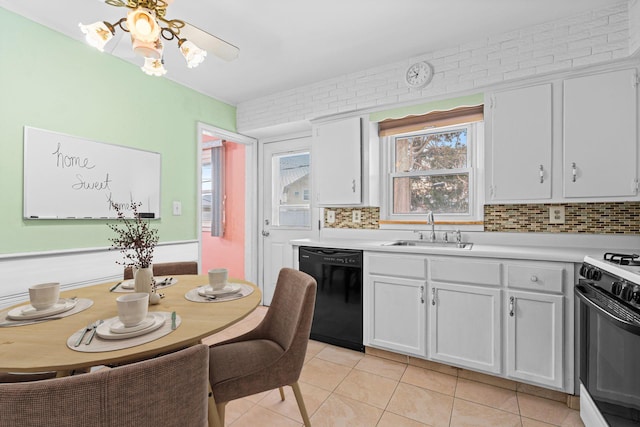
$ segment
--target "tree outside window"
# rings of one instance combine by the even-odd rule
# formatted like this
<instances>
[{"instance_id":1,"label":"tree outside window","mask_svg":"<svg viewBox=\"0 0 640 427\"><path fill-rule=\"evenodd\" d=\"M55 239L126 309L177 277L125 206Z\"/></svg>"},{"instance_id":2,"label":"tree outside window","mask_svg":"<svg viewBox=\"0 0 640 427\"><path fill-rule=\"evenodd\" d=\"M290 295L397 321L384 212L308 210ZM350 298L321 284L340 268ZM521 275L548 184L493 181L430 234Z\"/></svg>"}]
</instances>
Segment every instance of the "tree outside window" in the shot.
<instances>
[{"instance_id":1,"label":"tree outside window","mask_svg":"<svg viewBox=\"0 0 640 427\"><path fill-rule=\"evenodd\" d=\"M397 136L393 139L394 169L391 176L393 193L393 214L424 214L430 211L437 214L470 214L469 178L470 174L469 153L467 140L469 131L467 126Z\"/></svg>"}]
</instances>

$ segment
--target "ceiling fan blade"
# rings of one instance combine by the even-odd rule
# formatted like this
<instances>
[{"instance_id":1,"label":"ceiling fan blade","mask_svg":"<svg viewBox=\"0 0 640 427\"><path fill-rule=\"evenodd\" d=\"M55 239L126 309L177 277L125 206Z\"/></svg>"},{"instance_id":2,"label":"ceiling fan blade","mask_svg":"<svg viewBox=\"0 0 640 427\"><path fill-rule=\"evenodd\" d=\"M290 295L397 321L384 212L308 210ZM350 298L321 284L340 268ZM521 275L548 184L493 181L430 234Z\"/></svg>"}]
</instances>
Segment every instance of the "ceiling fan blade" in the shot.
<instances>
[{"instance_id":1,"label":"ceiling fan blade","mask_svg":"<svg viewBox=\"0 0 640 427\"><path fill-rule=\"evenodd\" d=\"M238 58L239 52L239 48L215 36L188 23L185 23L185 27L180 30L180 37L185 38L198 46L198 47L227 61L232 61Z\"/></svg>"}]
</instances>

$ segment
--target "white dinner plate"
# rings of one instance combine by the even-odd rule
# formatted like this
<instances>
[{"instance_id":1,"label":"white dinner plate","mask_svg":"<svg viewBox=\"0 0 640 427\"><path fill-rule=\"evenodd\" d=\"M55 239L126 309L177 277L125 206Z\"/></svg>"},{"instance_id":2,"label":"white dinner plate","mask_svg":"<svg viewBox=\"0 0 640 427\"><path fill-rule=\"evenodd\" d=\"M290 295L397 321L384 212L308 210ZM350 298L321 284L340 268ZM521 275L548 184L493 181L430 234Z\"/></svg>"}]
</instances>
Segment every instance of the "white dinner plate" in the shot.
<instances>
[{"instance_id":1,"label":"white dinner plate","mask_svg":"<svg viewBox=\"0 0 640 427\"><path fill-rule=\"evenodd\" d=\"M154 319L153 323L149 327L130 332L120 333L115 333L111 331L111 325L115 322L120 322L117 317L110 319L98 326L96 333L100 338L107 339L124 339L138 336L146 334L156 330L163 326L166 320L165 315L152 313L151 315Z\"/></svg>"},{"instance_id":2,"label":"white dinner plate","mask_svg":"<svg viewBox=\"0 0 640 427\"><path fill-rule=\"evenodd\" d=\"M233 284L227 283L222 289L216 290L212 289L210 285L203 286L198 288L198 294L202 296L214 296L218 297L236 294L241 291L241 287L237 284Z\"/></svg>"},{"instance_id":3,"label":"white dinner plate","mask_svg":"<svg viewBox=\"0 0 640 427\"><path fill-rule=\"evenodd\" d=\"M54 305L46 309L38 310L29 304L25 306L18 307L8 312L7 317L14 320L25 320L36 319L62 313L75 307L77 300L73 299L61 299Z\"/></svg>"},{"instance_id":4,"label":"white dinner plate","mask_svg":"<svg viewBox=\"0 0 640 427\"><path fill-rule=\"evenodd\" d=\"M165 277L154 277L156 284L160 287L169 286L177 283L177 279L172 277L167 276ZM123 289L134 289L134 279L129 279L122 282L120 286Z\"/></svg>"},{"instance_id":5,"label":"white dinner plate","mask_svg":"<svg viewBox=\"0 0 640 427\"><path fill-rule=\"evenodd\" d=\"M111 332L118 334L133 332L148 328L154 324L155 320L155 316L149 313L146 318L142 320L139 324L132 326L127 327L118 319L111 323L109 328Z\"/></svg>"}]
</instances>

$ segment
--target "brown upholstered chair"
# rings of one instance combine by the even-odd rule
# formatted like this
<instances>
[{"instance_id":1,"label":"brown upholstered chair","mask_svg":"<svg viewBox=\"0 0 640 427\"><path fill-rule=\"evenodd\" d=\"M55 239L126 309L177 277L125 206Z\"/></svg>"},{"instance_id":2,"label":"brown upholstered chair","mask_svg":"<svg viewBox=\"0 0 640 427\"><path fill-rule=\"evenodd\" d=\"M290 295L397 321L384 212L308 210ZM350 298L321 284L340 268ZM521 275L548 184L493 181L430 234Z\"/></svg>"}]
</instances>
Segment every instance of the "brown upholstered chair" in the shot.
<instances>
[{"instance_id":1,"label":"brown upholstered chair","mask_svg":"<svg viewBox=\"0 0 640 427\"><path fill-rule=\"evenodd\" d=\"M310 423L298 383L306 352L314 310L317 285L315 279L305 273L284 267L279 274L272 302L262 322L250 332L214 345L210 348L209 377L216 404L216 408L210 408L210 412L217 410L224 426L224 409L227 402L235 399L278 388L284 401L283 385L292 386L305 426L309 427Z\"/></svg>"},{"instance_id":2,"label":"brown upholstered chair","mask_svg":"<svg viewBox=\"0 0 640 427\"><path fill-rule=\"evenodd\" d=\"M182 275L191 274L198 274L198 263L195 261L189 261L185 262L173 262L153 264L153 272L154 276ZM125 267L123 280L132 279L133 277L132 271L131 267Z\"/></svg>"},{"instance_id":3,"label":"brown upholstered chair","mask_svg":"<svg viewBox=\"0 0 640 427\"><path fill-rule=\"evenodd\" d=\"M208 383L208 346L198 345L174 353L112 369L106 369L82 375L22 383L0 384L0 426L38 427L42 426L61 427L135 427L184 426L207 427Z\"/></svg>"},{"instance_id":4,"label":"brown upholstered chair","mask_svg":"<svg viewBox=\"0 0 640 427\"><path fill-rule=\"evenodd\" d=\"M56 377L56 372L29 373L24 374L22 373L14 373L0 372L0 383L10 383L23 382L34 381L38 380L51 379Z\"/></svg>"}]
</instances>

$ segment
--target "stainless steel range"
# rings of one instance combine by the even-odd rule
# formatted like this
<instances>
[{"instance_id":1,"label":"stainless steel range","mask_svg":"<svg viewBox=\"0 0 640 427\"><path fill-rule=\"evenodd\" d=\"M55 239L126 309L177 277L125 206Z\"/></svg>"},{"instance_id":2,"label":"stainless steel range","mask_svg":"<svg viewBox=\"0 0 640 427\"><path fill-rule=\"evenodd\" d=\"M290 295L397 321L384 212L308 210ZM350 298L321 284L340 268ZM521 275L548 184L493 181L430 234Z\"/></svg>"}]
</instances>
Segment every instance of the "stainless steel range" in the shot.
<instances>
[{"instance_id":1,"label":"stainless steel range","mask_svg":"<svg viewBox=\"0 0 640 427\"><path fill-rule=\"evenodd\" d=\"M581 418L587 427L598 426L640 426L640 255L607 253L600 259L586 257L580 270L580 278L576 288L576 294L580 300L578 331L579 335L580 387Z\"/></svg>"}]
</instances>

